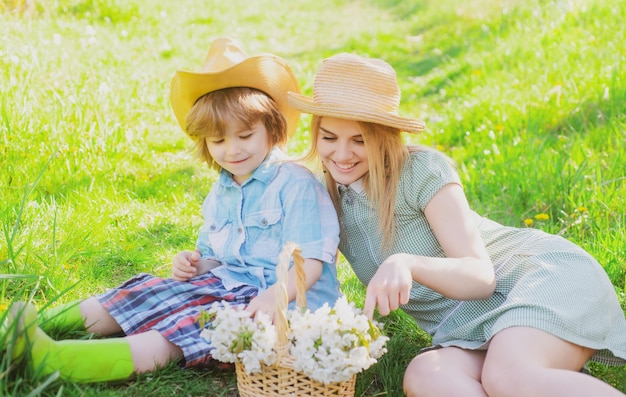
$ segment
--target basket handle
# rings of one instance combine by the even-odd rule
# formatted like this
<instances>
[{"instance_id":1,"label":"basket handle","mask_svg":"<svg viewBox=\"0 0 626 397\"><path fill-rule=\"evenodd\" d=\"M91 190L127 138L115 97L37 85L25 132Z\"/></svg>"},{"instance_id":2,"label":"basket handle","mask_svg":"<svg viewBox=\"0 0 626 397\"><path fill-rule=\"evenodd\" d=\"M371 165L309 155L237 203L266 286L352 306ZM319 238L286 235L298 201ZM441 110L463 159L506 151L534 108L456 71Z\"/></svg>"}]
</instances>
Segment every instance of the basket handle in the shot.
<instances>
[{"instance_id":1,"label":"basket handle","mask_svg":"<svg viewBox=\"0 0 626 397\"><path fill-rule=\"evenodd\" d=\"M306 276L303 265L304 261L299 247L293 242L286 242L279 255L279 259L276 271L277 277L277 295L275 301L276 315L275 324L277 331L277 348L278 362L281 355L288 352L287 348L289 328L287 318L287 311L288 303L287 288L288 274L290 259L293 256L296 275L296 306L302 308L306 308Z\"/></svg>"}]
</instances>

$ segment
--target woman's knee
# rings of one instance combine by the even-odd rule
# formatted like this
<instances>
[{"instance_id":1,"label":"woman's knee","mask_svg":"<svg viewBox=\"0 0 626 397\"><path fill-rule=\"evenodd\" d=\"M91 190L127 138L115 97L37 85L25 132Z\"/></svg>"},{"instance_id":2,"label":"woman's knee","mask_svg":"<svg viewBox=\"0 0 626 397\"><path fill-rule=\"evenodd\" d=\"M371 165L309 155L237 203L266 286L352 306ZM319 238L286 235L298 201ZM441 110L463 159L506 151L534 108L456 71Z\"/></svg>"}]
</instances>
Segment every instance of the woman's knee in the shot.
<instances>
[{"instance_id":1,"label":"woman's knee","mask_svg":"<svg viewBox=\"0 0 626 397\"><path fill-rule=\"evenodd\" d=\"M521 391L522 384L520 384L522 377L520 371L512 370L511 368L486 365L483 369L481 379L481 383L487 395L497 397L495 396L504 397L510 395L512 393Z\"/></svg>"},{"instance_id":2,"label":"woman's knee","mask_svg":"<svg viewBox=\"0 0 626 397\"><path fill-rule=\"evenodd\" d=\"M414 358L409 364L404 374L403 381L403 388L404 392L407 397L426 396L432 395L433 385L437 383L434 378L438 376L438 372L435 370L435 366L428 356L429 353L424 353Z\"/></svg>"},{"instance_id":3,"label":"woman's knee","mask_svg":"<svg viewBox=\"0 0 626 397\"><path fill-rule=\"evenodd\" d=\"M430 351L420 354L411 361L404 375L403 386L405 394L410 397L419 396L462 395L469 390L481 389L478 381L484 357L484 352L469 351L453 347L449 347ZM464 395L476 395L470 393Z\"/></svg>"}]
</instances>

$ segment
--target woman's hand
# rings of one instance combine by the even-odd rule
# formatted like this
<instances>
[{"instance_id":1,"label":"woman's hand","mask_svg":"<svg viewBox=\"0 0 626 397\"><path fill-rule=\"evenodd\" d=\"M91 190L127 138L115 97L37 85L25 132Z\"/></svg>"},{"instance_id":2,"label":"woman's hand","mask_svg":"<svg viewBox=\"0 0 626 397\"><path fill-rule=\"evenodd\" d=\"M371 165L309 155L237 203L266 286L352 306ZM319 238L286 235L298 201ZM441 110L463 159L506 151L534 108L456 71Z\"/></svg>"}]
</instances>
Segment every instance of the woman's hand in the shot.
<instances>
[{"instance_id":1,"label":"woman's hand","mask_svg":"<svg viewBox=\"0 0 626 397\"><path fill-rule=\"evenodd\" d=\"M375 307L378 307L379 313L384 316L388 315L391 311L395 310L402 304L408 303L413 280L410 265L416 258L412 255L399 253L392 255L383 262L367 286L364 311L368 318L372 319Z\"/></svg>"}]
</instances>

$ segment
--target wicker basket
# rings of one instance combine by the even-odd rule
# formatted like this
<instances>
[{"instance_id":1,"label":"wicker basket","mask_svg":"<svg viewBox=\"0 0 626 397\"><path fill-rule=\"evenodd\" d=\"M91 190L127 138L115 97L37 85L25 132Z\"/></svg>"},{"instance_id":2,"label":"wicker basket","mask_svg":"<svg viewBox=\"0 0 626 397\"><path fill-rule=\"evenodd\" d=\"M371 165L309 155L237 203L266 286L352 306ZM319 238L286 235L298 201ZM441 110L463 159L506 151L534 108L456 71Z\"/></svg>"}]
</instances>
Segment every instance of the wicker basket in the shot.
<instances>
[{"instance_id":1,"label":"wicker basket","mask_svg":"<svg viewBox=\"0 0 626 397\"><path fill-rule=\"evenodd\" d=\"M356 377L354 374L348 381L325 384L310 378L302 373L294 370L292 366L294 359L289 353L288 340L289 328L287 317L287 276L290 259L293 255L296 274L297 297L296 301L297 307L306 307L306 297L305 274L303 268L303 260L300 250L295 243L287 242L284 247L279 257L277 269L277 279L276 318L275 323L277 331L277 359L275 365L261 365L262 371L258 373L247 374L242 363L235 363L238 390L241 397L288 396L298 397L303 396L338 396L353 397Z\"/></svg>"}]
</instances>

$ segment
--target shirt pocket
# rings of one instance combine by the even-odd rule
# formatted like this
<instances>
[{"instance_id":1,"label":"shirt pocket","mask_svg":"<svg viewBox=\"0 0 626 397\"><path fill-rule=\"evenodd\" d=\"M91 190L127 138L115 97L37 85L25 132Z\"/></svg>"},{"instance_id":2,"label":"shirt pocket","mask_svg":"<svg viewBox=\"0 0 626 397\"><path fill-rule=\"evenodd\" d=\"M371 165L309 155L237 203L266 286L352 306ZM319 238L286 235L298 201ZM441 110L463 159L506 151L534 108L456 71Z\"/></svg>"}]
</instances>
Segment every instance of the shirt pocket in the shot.
<instances>
[{"instance_id":1,"label":"shirt pocket","mask_svg":"<svg viewBox=\"0 0 626 397\"><path fill-rule=\"evenodd\" d=\"M232 224L228 218L219 218L215 218L207 219L204 225L201 229L201 238L205 238L213 252L216 257L220 258L224 256L225 254L224 248L228 240L229 232Z\"/></svg>"},{"instance_id":2,"label":"shirt pocket","mask_svg":"<svg viewBox=\"0 0 626 397\"><path fill-rule=\"evenodd\" d=\"M244 223L247 234L247 239L246 243L251 254L255 256L261 256L267 258L273 258L278 255L282 244L282 225L281 221L282 215L282 210L264 210L248 214L245 218Z\"/></svg>"}]
</instances>

